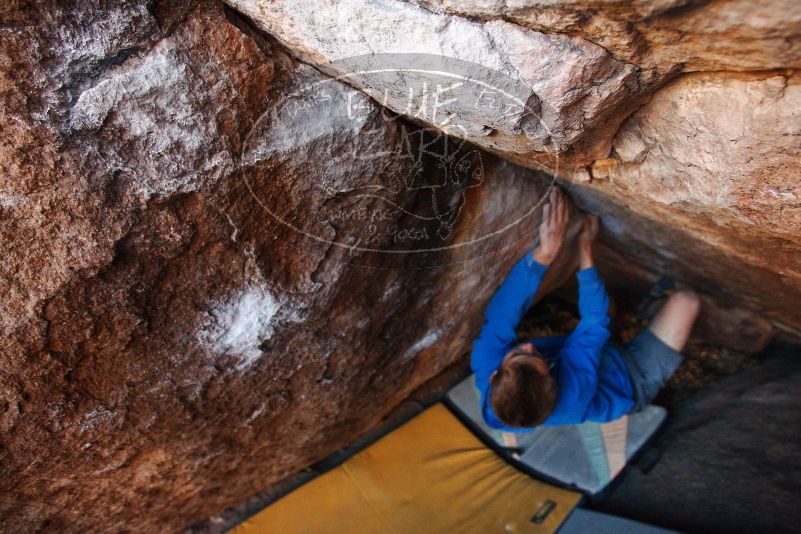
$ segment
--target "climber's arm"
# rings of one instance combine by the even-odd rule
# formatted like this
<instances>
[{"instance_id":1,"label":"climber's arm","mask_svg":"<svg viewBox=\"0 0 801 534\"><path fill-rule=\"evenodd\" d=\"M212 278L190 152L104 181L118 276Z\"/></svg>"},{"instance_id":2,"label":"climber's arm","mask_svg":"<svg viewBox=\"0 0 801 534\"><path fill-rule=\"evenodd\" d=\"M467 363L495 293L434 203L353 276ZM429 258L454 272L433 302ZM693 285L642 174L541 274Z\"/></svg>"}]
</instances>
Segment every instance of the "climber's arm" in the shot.
<instances>
[{"instance_id":1,"label":"climber's arm","mask_svg":"<svg viewBox=\"0 0 801 534\"><path fill-rule=\"evenodd\" d=\"M505 280L492 297L485 312L485 322L481 329L479 336L474 343L471 355L471 368L476 375L477 385L482 391L488 386L490 376L499 366L516 339L516 327L529 306L540 285L542 279L548 267L538 262L529 252L516 263Z\"/></svg>"},{"instance_id":2,"label":"climber's arm","mask_svg":"<svg viewBox=\"0 0 801 534\"><path fill-rule=\"evenodd\" d=\"M608 327L610 319L608 314L609 300L604 285L592 260L592 243L598 231L598 219L592 215L585 219L584 228L579 236L580 270L577 274L579 289L579 308L580 320L576 328L566 340L560 352L562 367L559 380L560 401L548 421L549 424L570 424L583 422L588 407L596 395L598 384L598 369L601 357L601 350L611 336Z\"/></svg>"},{"instance_id":3,"label":"climber's arm","mask_svg":"<svg viewBox=\"0 0 801 534\"><path fill-rule=\"evenodd\" d=\"M483 394L488 387L490 376L500 365L504 357L516 339L516 327L529 306L538 289L549 264L553 262L561 247L569 220L567 203L561 191L554 187L551 191L548 204L544 205L542 222L539 229L540 242L537 248L519 260L491 299L485 313L486 320L474 345L471 355L471 367L476 376L476 384Z\"/></svg>"}]
</instances>

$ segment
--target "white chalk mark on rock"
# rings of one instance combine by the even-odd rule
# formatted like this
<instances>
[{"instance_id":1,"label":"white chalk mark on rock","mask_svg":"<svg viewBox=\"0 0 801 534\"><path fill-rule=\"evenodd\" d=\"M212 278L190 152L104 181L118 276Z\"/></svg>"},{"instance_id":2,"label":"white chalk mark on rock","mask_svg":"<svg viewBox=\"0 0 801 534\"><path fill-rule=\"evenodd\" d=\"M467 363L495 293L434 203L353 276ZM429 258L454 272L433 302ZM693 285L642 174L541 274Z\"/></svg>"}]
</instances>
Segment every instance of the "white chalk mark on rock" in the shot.
<instances>
[{"instance_id":1,"label":"white chalk mark on rock","mask_svg":"<svg viewBox=\"0 0 801 534\"><path fill-rule=\"evenodd\" d=\"M212 311L213 321L199 333L198 339L215 353L236 355L241 361L236 369L243 370L248 368L262 356L260 345L275 333L276 323L275 319L283 303L278 300L272 293L260 287L251 286L226 301L219 309Z\"/></svg>"},{"instance_id":2,"label":"white chalk mark on rock","mask_svg":"<svg viewBox=\"0 0 801 534\"><path fill-rule=\"evenodd\" d=\"M416 342L408 349L404 352L403 357L405 359L411 358L417 355L421 351L433 345L442 336L442 329L438 329L428 333L422 338Z\"/></svg>"},{"instance_id":3,"label":"white chalk mark on rock","mask_svg":"<svg viewBox=\"0 0 801 534\"><path fill-rule=\"evenodd\" d=\"M141 157L135 161L126 160L126 155L116 154L113 163L117 168L124 169L137 179L143 195L148 198L153 195L168 195L178 191L195 190L205 183L213 183L234 169L233 159L213 123L208 123L202 111L203 106L215 99L215 93L195 89L201 83L183 58L172 48L175 44L168 39L160 43L144 57L130 60L123 65L110 71L105 79L83 91L70 111L70 128L75 131L114 128L116 136L132 145Z\"/></svg>"}]
</instances>

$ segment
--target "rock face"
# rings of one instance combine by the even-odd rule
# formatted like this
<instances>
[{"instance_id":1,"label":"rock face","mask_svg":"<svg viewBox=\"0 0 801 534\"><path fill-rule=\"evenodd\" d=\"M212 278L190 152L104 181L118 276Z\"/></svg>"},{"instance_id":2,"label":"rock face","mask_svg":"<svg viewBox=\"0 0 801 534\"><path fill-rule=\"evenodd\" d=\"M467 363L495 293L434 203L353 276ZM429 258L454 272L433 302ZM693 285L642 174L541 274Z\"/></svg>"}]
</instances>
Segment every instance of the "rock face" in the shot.
<instances>
[{"instance_id":1,"label":"rock face","mask_svg":"<svg viewBox=\"0 0 801 534\"><path fill-rule=\"evenodd\" d=\"M771 347L771 355L760 368L733 376L675 406L666 427L638 467L629 467L603 506L603 510L680 530L719 532L736 531L740 532L797 531L797 496L800 489L801 465L796 436L801 426L798 389L801 384L801 368L797 348L782 348Z\"/></svg>"},{"instance_id":2,"label":"rock face","mask_svg":"<svg viewBox=\"0 0 801 534\"><path fill-rule=\"evenodd\" d=\"M575 183L578 197L598 197L597 208L609 213L607 243L624 256L709 292L723 308L747 307L768 318L776 328L796 334L801 333L801 316L794 307L801 290L800 159L799 79L795 71L801 64L801 4L792 1L670 2L592 2L425 0L414 2L390 0L348 2L345 7L327 0L304 3L302 7L279 0L225 0L305 60L316 63L326 72L342 76L352 64L342 58L367 53L405 52L448 55L493 70L495 77L482 71L490 86L500 91L498 77L515 79L518 98L527 102L515 123L492 124L499 111L478 98L455 97L444 125L429 116L415 115L415 119L466 139L523 166L547 170ZM397 80L347 76L347 81L398 112L409 111L403 100L386 93ZM632 250L630 237L643 224L654 231L634 237L642 250ZM619 206L612 214L602 208L606 198ZM703 260L694 254L701 249L707 254ZM602 193L583 192L588 187Z\"/></svg>"},{"instance_id":3,"label":"rock face","mask_svg":"<svg viewBox=\"0 0 801 534\"><path fill-rule=\"evenodd\" d=\"M250 20L212 0L97 2L13 2L0 7L0 241L5 255L0 265L0 419L3 473L0 489L0 520L9 531L175 531L244 498L352 441L420 384L463 355L477 330L485 302L515 260L530 246L549 176L531 169L555 170L578 203L604 217L603 269L613 288L638 292L661 270L700 289L708 302L707 335L750 349L761 346L776 328L801 333L798 210L798 80L793 71L688 73L659 88L681 70L790 69L798 66L796 4L735 25L745 3L576 4L410 3L387 0L346 4L230 1L270 35L258 32ZM452 99L446 75L432 78L434 93L406 91L425 79L408 66L443 67L441 54L455 59L462 98ZM550 271L543 292L570 276L575 260L566 253ZM399 61L390 74L375 72L388 61Z\"/></svg>"},{"instance_id":4,"label":"rock face","mask_svg":"<svg viewBox=\"0 0 801 534\"><path fill-rule=\"evenodd\" d=\"M337 76L354 72L353 63L345 60L370 54L413 54L409 67L422 63L426 55L453 58L473 65L458 70L467 78L478 74L492 92L498 92L510 78L519 82L519 99L524 103L529 125L498 123L499 111L484 98L458 97L448 111L464 129L461 136L482 147L515 154L558 153L572 161L584 162L607 154L610 140L620 122L641 100L644 93L637 66L617 59L601 47L589 41L564 34L547 34L501 20L478 22L454 15L436 13L400 0L357 0L343 3L330 0L299 3L290 1L230 0L228 4L245 14L299 57L318 66L327 73ZM399 83L393 78L366 81L356 76L346 79L398 113L408 111L407 94L393 95L391 88ZM377 65L387 69L388 58L365 58L358 66L365 70ZM429 116L421 119L438 127L453 124L447 119L436 120ZM453 65L447 63L426 68L433 70L454 70ZM546 157L540 166L552 169Z\"/></svg>"},{"instance_id":5,"label":"rock face","mask_svg":"<svg viewBox=\"0 0 801 534\"><path fill-rule=\"evenodd\" d=\"M801 11L796 3L789 0L754 0L704 1L690 0L636 1L486 0L414 0L416 4L433 11L459 15L481 20L503 19L534 30L548 33L557 32L579 37L603 47L620 60L635 64L643 70L646 79L654 80L677 71L741 71L783 68L797 68L801 62L801 44L798 40Z\"/></svg>"},{"instance_id":6,"label":"rock face","mask_svg":"<svg viewBox=\"0 0 801 534\"><path fill-rule=\"evenodd\" d=\"M3 475L0 492L0 520L8 531L175 531L225 508L352 441L420 384L462 355L480 323L483 304L512 263L530 244L548 179L388 114L360 93L286 56L219 3L153 4L143 1L19 6L2 11L0 118L4 134L0 157L0 241L3 245L0 353L3 359L0 379ZM552 276L570 276L571 259Z\"/></svg>"},{"instance_id":7,"label":"rock face","mask_svg":"<svg viewBox=\"0 0 801 534\"><path fill-rule=\"evenodd\" d=\"M452 112L470 126L463 136L485 148L519 157L519 163L556 169L536 152L557 152L571 165L561 171L569 176L608 153L611 140L623 119L651 96L655 90L678 73L704 71L741 71L798 68L801 64L801 6L791 0L756 2L749 0L706 2L683 0L660 2L605 2L429 0L355 0L344 3L331 0L316 0L300 4L286 0L225 0L230 5L246 15L300 57L337 76L349 72L341 60L367 54L433 54L471 62L518 80L527 93L524 99L532 104L528 112L539 129L516 129L494 124L498 114L489 107L463 98ZM347 80L380 100L391 80L379 87L351 79ZM386 97L382 103L401 113L406 102ZM483 116L470 107L484 109ZM484 80L496 87L491 78Z\"/></svg>"},{"instance_id":8,"label":"rock face","mask_svg":"<svg viewBox=\"0 0 801 534\"><path fill-rule=\"evenodd\" d=\"M678 260L662 253L664 269L674 271L666 263L692 263L681 277L699 284L703 278L727 288L726 295L710 287L707 291L718 294L732 306L757 310L784 331L801 331L801 314L794 311L791 302L801 296L801 146L801 81L796 74L696 74L683 76L656 93L653 99L626 122L614 139L612 157L594 163L592 186L644 218L682 231L653 230L650 236L658 236L660 245L684 257ZM692 237L710 246L706 255L691 254L681 241Z\"/></svg>"}]
</instances>

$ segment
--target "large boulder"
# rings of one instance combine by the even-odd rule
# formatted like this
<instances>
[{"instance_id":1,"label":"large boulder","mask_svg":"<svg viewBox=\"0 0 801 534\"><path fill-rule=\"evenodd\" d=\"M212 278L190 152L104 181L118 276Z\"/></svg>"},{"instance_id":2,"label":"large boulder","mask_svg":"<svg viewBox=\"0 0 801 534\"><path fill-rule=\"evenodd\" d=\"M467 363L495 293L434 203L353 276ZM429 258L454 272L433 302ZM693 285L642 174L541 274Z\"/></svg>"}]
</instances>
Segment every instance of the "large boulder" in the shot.
<instances>
[{"instance_id":1,"label":"large boulder","mask_svg":"<svg viewBox=\"0 0 801 534\"><path fill-rule=\"evenodd\" d=\"M479 20L502 19L538 31L574 35L603 47L618 59L635 64L642 69L646 80L658 80L677 71L742 71L781 68L797 68L801 63L801 43L798 39L801 10L794 0L728 0L724 1L674 0L578 0L411 0L416 4L434 12L454 14Z\"/></svg>"},{"instance_id":2,"label":"large boulder","mask_svg":"<svg viewBox=\"0 0 801 534\"><path fill-rule=\"evenodd\" d=\"M581 176L587 164L609 153L610 142L621 122L668 80L682 72L760 71L801 67L801 6L792 0L762 1L743 0L708 2L673 0L656 2L527 0L355 0L344 3L333 0L314 0L300 4L287 0L224 0L251 19L295 55L333 75L349 74L353 64L342 60L369 54L431 54L470 62L521 82L536 128L513 128L497 124L498 111L482 102L462 98L451 110L466 127L463 136L483 147L517 157L522 165L555 168L541 152L559 152L563 157L562 174ZM364 90L398 113L408 108L405 98L385 93L398 80L386 79L376 84L349 77L348 82ZM490 86L499 86L492 76L482 72ZM431 116L422 119L441 127Z\"/></svg>"},{"instance_id":3,"label":"large boulder","mask_svg":"<svg viewBox=\"0 0 801 534\"><path fill-rule=\"evenodd\" d=\"M230 505L336 450L368 429L413 389L465 354L479 326L484 305L514 261L531 245L544 191L555 179L534 169L552 169L580 205L603 216L602 269L613 288L640 292L662 271L701 290L717 321L706 319L708 335L750 350L762 345L776 327L799 333L797 207L796 76L783 71L755 74L687 74L657 89L682 69L789 68L797 63L795 5L764 34L749 21L712 36L722 42L702 60L664 59L664 39L626 53L627 30L658 22L683 28L682 44L696 39L687 18L717 13L722 22L743 11L741 3L666 4L656 8L554 2L541 13L576 12L573 27L528 20L535 10L495 14L462 4L412 4L387 0L345 5L230 0L260 26L211 0L96 2L10 2L0 8L0 239L5 258L0 263L0 421L4 475L0 487L0 521L10 531L174 531ZM427 69L443 65L443 55L456 60L470 97L487 96L480 83L508 99L473 108L447 98L444 119L434 121L417 92L412 110L403 96L414 77L408 61L420 60ZM543 292L571 276L576 260L567 252L549 272ZM404 77L371 75L389 59L407 67ZM741 57L726 51L725 33L746 45ZM724 102L751 107L738 123ZM356 66L370 77L334 79ZM596 37L607 32L622 44L616 48ZM788 40L778 56L767 47ZM621 23L606 32L607 19Z\"/></svg>"},{"instance_id":4,"label":"large boulder","mask_svg":"<svg viewBox=\"0 0 801 534\"><path fill-rule=\"evenodd\" d=\"M596 2L461 0L355 0L344 5L330 0L314 0L301 5L283 0L226 0L299 57L344 80L398 112L412 115L415 120L464 138L519 165L549 171L574 184L577 197L606 217L606 242L629 262L671 276L710 295L712 307L723 309L709 322L726 321L744 307L770 322L751 349L759 349L773 327L797 337L801 331L801 316L794 308L801 291L801 242L799 173L801 84L793 70L801 66L801 4L790 0L771 2L736 1ZM500 110L466 91L457 96L451 90L447 120L416 112L394 88L407 78L353 76L353 65L372 66L362 54L413 53L421 70L434 71L426 55L448 56L436 66L454 69L468 81L477 75L500 95L508 79L515 80L515 97L522 102L515 121L499 122ZM372 55L373 60L387 63L387 58Z\"/></svg>"},{"instance_id":5,"label":"large boulder","mask_svg":"<svg viewBox=\"0 0 801 534\"><path fill-rule=\"evenodd\" d=\"M335 76L346 76L346 81L363 90L394 111L410 115L410 93L392 91L399 85L409 88L410 69L423 67L429 71L451 71L462 79L479 78L491 93L501 93L510 78L518 82L519 91L514 93L524 106L528 124L498 121L505 112L489 102L486 94L457 96L446 109L462 128L449 130L482 147L505 154L529 155L525 159L553 171L550 159L536 156L558 153L573 165L584 164L608 153L610 140L623 118L640 104L648 93L636 65L618 59L603 48L587 40L566 34L540 32L500 19L477 21L456 15L437 13L401 0L357 0L346 2L319 0L299 4L290 0L226 0L228 4L246 15L298 57ZM363 79L352 72L403 67L403 76ZM453 126L445 113L421 115L420 119L437 127ZM407 64L394 65L383 55L373 59L373 54L412 55ZM449 58L430 66L426 57ZM435 93L436 81L429 83L428 92ZM352 58L365 58L354 65ZM450 90L442 98L454 97Z\"/></svg>"},{"instance_id":6,"label":"large boulder","mask_svg":"<svg viewBox=\"0 0 801 534\"><path fill-rule=\"evenodd\" d=\"M386 112L360 93L289 57L215 2L157 3L138 1L16 5L2 9L0 67L0 243L2 247L0 307L0 417L3 475L0 485L0 520L7 531L174 531L221 510L340 448L370 427L415 388L463 355L481 322L482 307L511 264L530 247L548 177L521 168ZM575 261L565 255L551 272L546 288L570 275Z\"/></svg>"},{"instance_id":7,"label":"large boulder","mask_svg":"<svg viewBox=\"0 0 801 534\"><path fill-rule=\"evenodd\" d=\"M680 77L655 94L652 100L626 121L614 139L611 157L593 163L591 188L602 194L602 198L630 208L617 213L634 214L650 227L650 232L632 231L638 226L618 220L614 224L623 234L616 241L643 260L643 250L654 249L649 255L663 271L672 272L732 307L750 309L769 319L784 332L801 332L801 317L794 305L801 293L801 78L791 73L725 74L698 74ZM638 248L624 245L639 241L647 242Z\"/></svg>"}]
</instances>

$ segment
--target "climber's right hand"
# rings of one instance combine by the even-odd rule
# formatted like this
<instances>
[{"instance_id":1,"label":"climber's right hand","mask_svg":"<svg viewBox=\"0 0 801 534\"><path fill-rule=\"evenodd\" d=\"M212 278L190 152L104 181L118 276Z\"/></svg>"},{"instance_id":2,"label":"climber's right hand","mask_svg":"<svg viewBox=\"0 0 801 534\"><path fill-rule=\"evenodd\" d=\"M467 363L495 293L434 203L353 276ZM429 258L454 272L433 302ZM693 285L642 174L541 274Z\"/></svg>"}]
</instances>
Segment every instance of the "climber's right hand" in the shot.
<instances>
[{"instance_id":1,"label":"climber's right hand","mask_svg":"<svg viewBox=\"0 0 801 534\"><path fill-rule=\"evenodd\" d=\"M582 228L578 237L578 243L580 262L580 270L588 269L594 266L592 247L593 243L597 236L600 224L597 216L590 214L585 214L582 223Z\"/></svg>"},{"instance_id":2,"label":"climber's right hand","mask_svg":"<svg viewBox=\"0 0 801 534\"><path fill-rule=\"evenodd\" d=\"M539 243L533 254L535 260L544 265L550 265L559 253L569 224L570 214L565 196L555 184L550 190L548 203L544 205L539 230Z\"/></svg>"}]
</instances>

